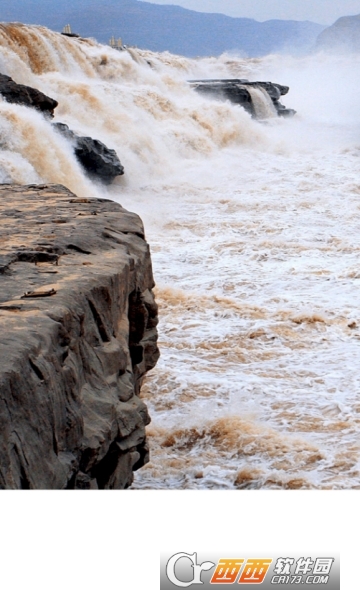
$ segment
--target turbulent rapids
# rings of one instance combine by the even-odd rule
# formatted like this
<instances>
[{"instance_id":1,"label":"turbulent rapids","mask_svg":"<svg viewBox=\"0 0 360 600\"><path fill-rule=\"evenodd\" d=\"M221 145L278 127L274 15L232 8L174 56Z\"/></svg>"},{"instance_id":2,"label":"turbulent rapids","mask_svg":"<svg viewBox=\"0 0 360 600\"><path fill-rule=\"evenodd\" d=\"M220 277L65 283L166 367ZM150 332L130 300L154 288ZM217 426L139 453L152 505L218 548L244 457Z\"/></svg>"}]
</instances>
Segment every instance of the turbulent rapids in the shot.
<instances>
[{"instance_id":1,"label":"turbulent rapids","mask_svg":"<svg viewBox=\"0 0 360 600\"><path fill-rule=\"evenodd\" d=\"M359 488L360 426L360 317L359 298L360 278L358 228L360 194L359 171L360 148L358 56L327 57L325 53L303 58L271 56L260 59L244 59L231 55L195 60L143 51L119 52L90 40L67 38L40 27L0 25L0 72L57 100L56 120L64 122L79 135L98 139L115 149L125 167L125 175L104 187L90 181L73 154L71 141L65 138L36 110L0 101L0 181L26 183L56 182L68 187L76 194L109 197L142 216L151 247L160 313L160 345L162 357L142 389L153 421L148 428L152 461L136 473L133 488L231 488ZM291 120L272 118L262 91L252 89L264 122L257 122L240 106L196 94L187 81L208 78L245 78L251 80L282 81L290 86L289 100L299 113Z\"/></svg>"}]
</instances>

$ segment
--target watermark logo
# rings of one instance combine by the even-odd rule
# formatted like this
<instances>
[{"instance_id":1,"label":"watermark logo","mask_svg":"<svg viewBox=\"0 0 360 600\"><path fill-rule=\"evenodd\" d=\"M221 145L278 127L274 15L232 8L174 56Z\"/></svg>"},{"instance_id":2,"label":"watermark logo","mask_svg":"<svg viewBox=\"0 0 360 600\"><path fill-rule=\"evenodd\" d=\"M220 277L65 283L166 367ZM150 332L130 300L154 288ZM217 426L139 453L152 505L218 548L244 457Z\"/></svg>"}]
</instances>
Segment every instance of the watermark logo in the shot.
<instances>
[{"instance_id":1,"label":"watermark logo","mask_svg":"<svg viewBox=\"0 0 360 600\"><path fill-rule=\"evenodd\" d=\"M295 562L295 558L278 558L273 571L277 574L272 577L271 582L272 585L279 584L305 584L309 585L320 584L327 584L329 580L332 567L335 560L334 558L317 558L313 560L309 557L306 558L302 557ZM291 568L295 563L295 567L292 573ZM307 577L302 577L307 574Z\"/></svg>"},{"instance_id":2,"label":"watermark logo","mask_svg":"<svg viewBox=\"0 0 360 600\"><path fill-rule=\"evenodd\" d=\"M167 564L166 571L167 576L170 582L179 587L187 588L191 585L196 584L203 585L201 578L201 574L203 570L209 570L216 565L212 562L208 561L201 564L197 564L197 557L196 553L192 554L182 553L178 553L171 557ZM185 582L178 578L175 573L175 565L181 558L185 558L189 560L191 564L193 571L193 578L189 582Z\"/></svg>"},{"instance_id":3,"label":"watermark logo","mask_svg":"<svg viewBox=\"0 0 360 600\"><path fill-rule=\"evenodd\" d=\"M210 584L231 584L235 583L242 567L245 559L221 559L218 563L214 573L211 579Z\"/></svg>"},{"instance_id":4,"label":"watermark logo","mask_svg":"<svg viewBox=\"0 0 360 600\"><path fill-rule=\"evenodd\" d=\"M334 553L319 555L318 553L298 555L291 553L269 557L259 557L253 558L239 553L238 557L225 557L208 554L178 552L173 554L161 556L161 589L241 589L237 586L248 589L315 589L340 590L340 557Z\"/></svg>"}]
</instances>

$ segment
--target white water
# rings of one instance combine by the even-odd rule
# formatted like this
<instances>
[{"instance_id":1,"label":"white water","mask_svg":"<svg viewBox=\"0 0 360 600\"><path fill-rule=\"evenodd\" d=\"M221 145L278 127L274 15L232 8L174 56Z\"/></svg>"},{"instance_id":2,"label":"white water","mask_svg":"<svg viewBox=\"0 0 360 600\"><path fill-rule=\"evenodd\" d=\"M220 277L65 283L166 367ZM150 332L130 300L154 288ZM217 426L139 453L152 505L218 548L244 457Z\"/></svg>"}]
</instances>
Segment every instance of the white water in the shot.
<instances>
[{"instance_id":1,"label":"white water","mask_svg":"<svg viewBox=\"0 0 360 600\"><path fill-rule=\"evenodd\" d=\"M277 116L277 112L273 103L267 91L263 88L257 88L250 86L246 86L250 94L252 103L255 112L255 116L258 120L262 120L275 117Z\"/></svg>"},{"instance_id":2,"label":"white water","mask_svg":"<svg viewBox=\"0 0 360 600\"><path fill-rule=\"evenodd\" d=\"M359 57L317 55L307 58L269 56L263 59L238 59L231 55L194 61L165 54L118 52L92 42L65 38L41 28L7 27L0 30L0 70L20 82L36 87L60 101L55 120L63 121L80 134L96 137L118 152L127 173L107 189L90 182L72 156L70 144L35 111L0 101L0 177L20 183L53 182L65 184L75 193L111 197L143 218L152 253L160 313L159 340L162 356L142 390L153 420L148 430L152 462L135 474L134 488L203 488L282 487L353 488L359 486L360 381L359 230L360 184ZM229 77L268 80L291 86L283 103L299 112L293 119L271 119L257 123L240 107L206 98L189 89L186 79Z\"/></svg>"}]
</instances>

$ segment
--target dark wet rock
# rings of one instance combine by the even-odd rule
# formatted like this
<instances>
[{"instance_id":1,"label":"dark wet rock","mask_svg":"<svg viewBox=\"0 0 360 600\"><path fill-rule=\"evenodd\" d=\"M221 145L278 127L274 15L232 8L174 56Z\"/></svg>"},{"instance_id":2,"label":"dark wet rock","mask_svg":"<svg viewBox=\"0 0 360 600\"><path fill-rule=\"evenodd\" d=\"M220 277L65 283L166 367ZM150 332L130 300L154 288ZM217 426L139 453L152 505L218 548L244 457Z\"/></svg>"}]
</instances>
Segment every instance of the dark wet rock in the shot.
<instances>
[{"instance_id":1,"label":"dark wet rock","mask_svg":"<svg viewBox=\"0 0 360 600\"><path fill-rule=\"evenodd\" d=\"M110 200L77 197L61 185L22 186L3 184L0 188L1 225L0 274L0 489L121 489L131 485L134 471L149 461L145 427L149 422L148 410L138 395L146 372L155 365L159 355L157 344L157 308L152 290L154 285L149 248L145 240L141 219Z\"/></svg>"},{"instance_id":2,"label":"dark wet rock","mask_svg":"<svg viewBox=\"0 0 360 600\"><path fill-rule=\"evenodd\" d=\"M293 116L297 112L292 109L288 109L279 102L280 97L288 93L290 87L270 82L251 82L245 79L219 79L217 80L195 80L189 81L190 85L199 93L220 99L229 100L233 103L239 104L248 112L255 117L255 111L250 91L251 87L264 89L268 93L279 116Z\"/></svg>"},{"instance_id":3,"label":"dark wet rock","mask_svg":"<svg viewBox=\"0 0 360 600\"><path fill-rule=\"evenodd\" d=\"M80 35L75 33L73 33L61 32L61 35L71 38L80 38Z\"/></svg>"},{"instance_id":4,"label":"dark wet rock","mask_svg":"<svg viewBox=\"0 0 360 600\"><path fill-rule=\"evenodd\" d=\"M101 180L105 183L111 183L115 177L124 173L124 168L119 159L115 151L106 147L101 141L92 139L91 137L84 137L76 135L65 123L54 123L53 126L67 138L71 140L74 144L74 151L79 161L88 174Z\"/></svg>"},{"instance_id":5,"label":"dark wet rock","mask_svg":"<svg viewBox=\"0 0 360 600\"><path fill-rule=\"evenodd\" d=\"M124 168L116 154L115 150L107 148L101 141L88 137L79 136L69 129L68 125L61 123L54 123L54 127L66 137L72 141L74 145L74 151L80 163L90 176L97 178L107 184L111 183L115 177L124 173ZM0 74L0 94L9 102L24 105L39 110L49 117L53 118L55 109L58 105L58 102L34 88L18 84L6 75Z\"/></svg>"},{"instance_id":6,"label":"dark wet rock","mask_svg":"<svg viewBox=\"0 0 360 600\"><path fill-rule=\"evenodd\" d=\"M38 90L34 88L19 84L13 81L11 77L0 73L0 94L5 98L7 102L19 104L34 108L52 117L55 109L58 105L57 101L47 96Z\"/></svg>"}]
</instances>

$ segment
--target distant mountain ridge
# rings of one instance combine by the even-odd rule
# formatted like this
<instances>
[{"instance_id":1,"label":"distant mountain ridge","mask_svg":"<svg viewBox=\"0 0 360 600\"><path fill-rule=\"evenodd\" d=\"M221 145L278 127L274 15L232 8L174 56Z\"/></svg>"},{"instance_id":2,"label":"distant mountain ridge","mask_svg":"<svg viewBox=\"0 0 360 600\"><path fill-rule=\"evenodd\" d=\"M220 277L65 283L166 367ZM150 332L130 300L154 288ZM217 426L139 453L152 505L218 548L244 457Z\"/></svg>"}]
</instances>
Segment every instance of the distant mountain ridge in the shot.
<instances>
[{"instance_id":1,"label":"distant mountain ridge","mask_svg":"<svg viewBox=\"0 0 360 600\"><path fill-rule=\"evenodd\" d=\"M322 49L336 52L341 49L353 52L360 52L360 14L358 15L342 17L336 21L333 25L327 28L317 37L316 50Z\"/></svg>"},{"instance_id":2,"label":"distant mountain ridge","mask_svg":"<svg viewBox=\"0 0 360 600\"><path fill-rule=\"evenodd\" d=\"M201 13L172 5L160 5L134 0L65 0L56 4L51 0L1 0L0 21L18 21L30 24L40 24L59 31L69 22L74 30L85 37L95 37L99 42L107 43L112 35L122 38L124 43L155 51L168 51L190 57L199 56L218 55L226 51L235 51L251 56L259 56L288 49L308 49L313 46L319 33L323 30L324 26L308 21L294 21L272 20L261 23L252 19L236 18L214 13Z\"/></svg>"}]
</instances>

